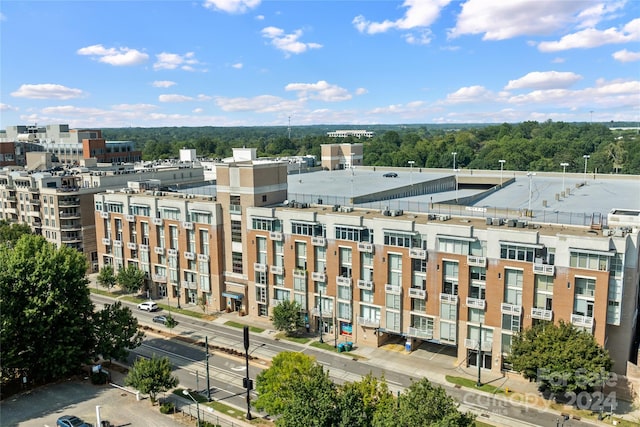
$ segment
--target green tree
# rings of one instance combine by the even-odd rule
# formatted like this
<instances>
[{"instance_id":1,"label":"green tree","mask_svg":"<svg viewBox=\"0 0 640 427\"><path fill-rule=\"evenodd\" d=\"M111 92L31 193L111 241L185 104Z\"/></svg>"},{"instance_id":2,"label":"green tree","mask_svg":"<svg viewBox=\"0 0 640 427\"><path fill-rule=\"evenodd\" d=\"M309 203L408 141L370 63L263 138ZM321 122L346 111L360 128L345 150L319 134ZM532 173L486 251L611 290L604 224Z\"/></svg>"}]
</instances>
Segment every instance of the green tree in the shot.
<instances>
[{"instance_id":1,"label":"green tree","mask_svg":"<svg viewBox=\"0 0 640 427\"><path fill-rule=\"evenodd\" d=\"M22 235L27 234L32 234L31 229L27 224L13 224L6 220L2 219L0 222L0 243L5 243L13 246Z\"/></svg>"},{"instance_id":2,"label":"green tree","mask_svg":"<svg viewBox=\"0 0 640 427\"><path fill-rule=\"evenodd\" d=\"M296 427L300 426L321 427L332 427L337 424L338 414L336 407L336 387L329 377L328 372L325 372L322 366L314 364L304 378L291 380L290 386L291 394L290 399L285 406L281 416L277 418L275 424L280 427Z\"/></svg>"},{"instance_id":3,"label":"green tree","mask_svg":"<svg viewBox=\"0 0 640 427\"><path fill-rule=\"evenodd\" d=\"M117 278L114 272L112 265L107 264L100 270L96 278L97 282L100 286L106 287L110 291L117 283Z\"/></svg>"},{"instance_id":4,"label":"green tree","mask_svg":"<svg viewBox=\"0 0 640 427\"><path fill-rule=\"evenodd\" d=\"M28 234L22 236L11 248L6 244L0 244L0 332L0 356L4 373L9 376L19 372L31 380L42 382L63 377L74 371L83 363L89 361L94 349L94 338L91 322L94 307L90 299L86 276L87 262L83 255L76 250L65 246L58 248L40 236Z\"/></svg>"},{"instance_id":5,"label":"green tree","mask_svg":"<svg viewBox=\"0 0 640 427\"><path fill-rule=\"evenodd\" d=\"M197 304L201 309L203 312L204 313L206 312L207 304L207 297L203 294L197 298Z\"/></svg>"},{"instance_id":6,"label":"green tree","mask_svg":"<svg viewBox=\"0 0 640 427\"><path fill-rule=\"evenodd\" d=\"M557 324L549 322L542 322L522 331L513 338L510 360L514 369L522 373L525 378L539 381L542 389L557 393L591 391L603 381L608 379L609 372L612 366L612 361L607 351L596 342L592 334L577 329L571 324L561 321Z\"/></svg>"},{"instance_id":7,"label":"green tree","mask_svg":"<svg viewBox=\"0 0 640 427\"><path fill-rule=\"evenodd\" d=\"M272 359L271 367L261 372L256 379L256 390L258 397L255 402L255 407L259 410L264 410L268 413L274 415L279 415L285 412L286 407L293 399L295 392L293 388L296 382L304 381L308 378L312 376L313 367L316 366L315 358L302 353L294 352L281 352Z\"/></svg>"},{"instance_id":8,"label":"green tree","mask_svg":"<svg viewBox=\"0 0 640 427\"><path fill-rule=\"evenodd\" d=\"M123 305L119 300L112 304L105 304L105 307L94 315L93 322L96 344L95 354L101 356L105 359L125 360L129 354L128 350L140 346L144 337L144 332L138 330L138 322L129 308Z\"/></svg>"},{"instance_id":9,"label":"green tree","mask_svg":"<svg viewBox=\"0 0 640 427\"><path fill-rule=\"evenodd\" d=\"M151 359L141 358L136 361L125 378L125 384L135 388L141 392L149 395L152 403L155 403L157 394L168 390L177 386L179 381L177 377L172 374L172 370L170 362L167 357L159 358L154 355Z\"/></svg>"},{"instance_id":10,"label":"green tree","mask_svg":"<svg viewBox=\"0 0 640 427\"><path fill-rule=\"evenodd\" d=\"M458 411L458 405L453 398L447 395L444 389L440 386L434 385L426 378L423 378L415 382L399 397L397 416L393 425L410 426L453 426L460 427L473 426L475 417L469 413L462 413Z\"/></svg>"},{"instance_id":11,"label":"green tree","mask_svg":"<svg viewBox=\"0 0 640 427\"><path fill-rule=\"evenodd\" d=\"M120 286L124 290L129 293L139 292L143 286L145 282L145 276L144 272L133 265L129 265L121 269L120 269L117 275L117 282Z\"/></svg>"},{"instance_id":12,"label":"green tree","mask_svg":"<svg viewBox=\"0 0 640 427\"><path fill-rule=\"evenodd\" d=\"M275 330L284 331L288 336L298 331L306 325L301 315L301 307L299 303L295 301L285 300L273 308L273 313L272 320Z\"/></svg>"},{"instance_id":13,"label":"green tree","mask_svg":"<svg viewBox=\"0 0 640 427\"><path fill-rule=\"evenodd\" d=\"M379 424L380 420L388 418L386 414L392 414L396 404L393 395L389 389L384 377L380 381L371 374L368 374L359 381L355 382L348 382L338 389L338 398L339 416L338 425L346 427L367 427Z\"/></svg>"}]
</instances>

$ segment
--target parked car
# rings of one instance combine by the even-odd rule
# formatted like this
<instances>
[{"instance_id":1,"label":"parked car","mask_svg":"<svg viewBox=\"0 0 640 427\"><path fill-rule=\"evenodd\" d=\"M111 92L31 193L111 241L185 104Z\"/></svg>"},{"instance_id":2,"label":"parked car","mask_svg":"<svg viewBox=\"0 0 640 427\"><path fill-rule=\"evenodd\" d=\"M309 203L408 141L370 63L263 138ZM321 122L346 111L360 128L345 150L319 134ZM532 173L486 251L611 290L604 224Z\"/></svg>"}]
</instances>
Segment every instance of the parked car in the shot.
<instances>
[{"instance_id":1,"label":"parked car","mask_svg":"<svg viewBox=\"0 0 640 427\"><path fill-rule=\"evenodd\" d=\"M398 177L398 174L394 172L390 172L383 174L383 177L391 177L393 178Z\"/></svg>"},{"instance_id":2,"label":"parked car","mask_svg":"<svg viewBox=\"0 0 640 427\"><path fill-rule=\"evenodd\" d=\"M150 312L152 312L158 310L158 306L155 302L151 301L147 301L139 304L137 306L139 310L144 310Z\"/></svg>"},{"instance_id":3,"label":"parked car","mask_svg":"<svg viewBox=\"0 0 640 427\"><path fill-rule=\"evenodd\" d=\"M91 425L85 422L81 419L75 416L71 415L65 415L58 418L55 424L59 427L91 427Z\"/></svg>"}]
</instances>

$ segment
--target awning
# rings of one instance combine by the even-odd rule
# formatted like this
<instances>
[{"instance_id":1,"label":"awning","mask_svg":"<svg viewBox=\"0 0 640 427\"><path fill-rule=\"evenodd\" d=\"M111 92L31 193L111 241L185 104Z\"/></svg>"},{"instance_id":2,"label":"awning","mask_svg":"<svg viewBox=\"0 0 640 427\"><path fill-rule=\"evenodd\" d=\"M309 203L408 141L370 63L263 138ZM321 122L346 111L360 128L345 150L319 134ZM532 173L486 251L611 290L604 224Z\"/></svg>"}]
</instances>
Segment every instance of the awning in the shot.
<instances>
[{"instance_id":1,"label":"awning","mask_svg":"<svg viewBox=\"0 0 640 427\"><path fill-rule=\"evenodd\" d=\"M222 295L224 297L230 298L238 300L242 300L244 296L244 295L236 293L230 292L223 292Z\"/></svg>"}]
</instances>

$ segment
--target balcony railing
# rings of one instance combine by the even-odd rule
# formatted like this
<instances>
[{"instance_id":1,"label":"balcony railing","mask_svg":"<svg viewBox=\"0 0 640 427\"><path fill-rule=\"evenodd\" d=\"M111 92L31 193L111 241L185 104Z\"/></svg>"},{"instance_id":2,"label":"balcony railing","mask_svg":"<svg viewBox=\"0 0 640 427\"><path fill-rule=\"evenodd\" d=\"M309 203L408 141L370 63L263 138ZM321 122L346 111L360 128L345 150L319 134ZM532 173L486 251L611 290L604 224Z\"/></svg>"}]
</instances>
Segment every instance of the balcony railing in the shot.
<instances>
[{"instance_id":1,"label":"balcony railing","mask_svg":"<svg viewBox=\"0 0 640 427\"><path fill-rule=\"evenodd\" d=\"M409 288L409 297L411 298L418 299L422 299L422 300L426 299L426 290L417 288Z\"/></svg>"},{"instance_id":2,"label":"balcony railing","mask_svg":"<svg viewBox=\"0 0 640 427\"><path fill-rule=\"evenodd\" d=\"M184 252L184 258L188 260L195 260L196 258L196 254L193 252L186 251L188 252Z\"/></svg>"},{"instance_id":3,"label":"balcony railing","mask_svg":"<svg viewBox=\"0 0 640 427\"><path fill-rule=\"evenodd\" d=\"M324 247L326 244L326 240L324 237L320 236L314 236L311 238L311 242L313 246L319 246Z\"/></svg>"},{"instance_id":4,"label":"balcony railing","mask_svg":"<svg viewBox=\"0 0 640 427\"><path fill-rule=\"evenodd\" d=\"M306 274L307 274L306 270L300 269L295 269L293 273L293 277L298 278L306 278Z\"/></svg>"},{"instance_id":5,"label":"balcony railing","mask_svg":"<svg viewBox=\"0 0 640 427\"><path fill-rule=\"evenodd\" d=\"M532 318L544 320L551 321L553 317L553 313L552 310L548 310L534 307L535 308L531 308L531 316Z\"/></svg>"},{"instance_id":6,"label":"balcony railing","mask_svg":"<svg viewBox=\"0 0 640 427\"><path fill-rule=\"evenodd\" d=\"M229 205L229 209L232 214L240 214L242 213L242 209L241 205Z\"/></svg>"},{"instance_id":7,"label":"balcony railing","mask_svg":"<svg viewBox=\"0 0 640 427\"><path fill-rule=\"evenodd\" d=\"M514 315L518 315L518 316L522 314L522 308L520 305L516 305L508 303L501 303L501 313L503 314Z\"/></svg>"},{"instance_id":8,"label":"balcony railing","mask_svg":"<svg viewBox=\"0 0 640 427\"><path fill-rule=\"evenodd\" d=\"M155 282L162 283L166 283L167 281L167 276L163 275L155 275L155 273L152 277L152 280Z\"/></svg>"},{"instance_id":9,"label":"balcony railing","mask_svg":"<svg viewBox=\"0 0 640 427\"><path fill-rule=\"evenodd\" d=\"M207 262L209 261L209 255L203 254L198 254L197 257L198 261L202 261Z\"/></svg>"},{"instance_id":10,"label":"balcony railing","mask_svg":"<svg viewBox=\"0 0 640 427\"><path fill-rule=\"evenodd\" d=\"M148 252L149 248L149 246L144 244L140 244L139 246L139 250L144 252Z\"/></svg>"},{"instance_id":11,"label":"balcony railing","mask_svg":"<svg viewBox=\"0 0 640 427\"><path fill-rule=\"evenodd\" d=\"M275 299L271 299L270 301L270 305L273 307L275 307L283 303L286 300Z\"/></svg>"},{"instance_id":12,"label":"balcony railing","mask_svg":"<svg viewBox=\"0 0 640 427\"><path fill-rule=\"evenodd\" d=\"M322 318L332 318L333 316L332 311L323 309L321 313L320 312L319 308L312 308L310 312L312 316L319 317L322 315Z\"/></svg>"},{"instance_id":13,"label":"balcony railing","mask_svg":"<svg viewBox=\"0 0 640 427\"><path fill-rule=\"evenodd\" d=\"M107 238L102 238L102 240L101 240L103 245L107 246L111 245L111 239Z\"/></svg>"},{"instance_id":14,"label":"balcony railing","mask_svg":"<svg viewBox=\"0 0 640 427\"><path fill-rule=\"evenodd\" d=\"M351 286L352 282L352 278L351 277L337 276L336 279L336 283L339 285L346 285Z\"/></svg>"},{"instance_id":15,"label":"balcony railing","mask_svg":"<svg viewBox=\"0 0 640 427\"><path fill-rule=\"evenodd\" d=\"M254 271L262 273L266 273L267 271L267 265L262 263L254 263Z\"/></svg>"},{"instance_id":16,"label":"balcony railing","mask_svg":"<svg viewBox=\"0 0 640 427\"><path fill-rule=\"evenodd\" d=\"M357 320L358 325L361 326L368 327L377 328L381 325L380 324L379 320L375 320L362 317L358 317Z\"/></svg>"},{"instance_id":17,"label":"balcony railing","mask_svg":"<svg viewBox=\"0 0 640 427\"><path fill-rule=\"evenodd\" d=\"M127 248L130 250L135 250L137 249L137 245L136 243L128 242L127 244Z\"/></svg>"},{"instance_id":18,"label":"balcony railing","mask_svg":"<svg viewBox=\"0 0 640 427\"><path fill-rule=\"evenodd\" d=\"M486 257L469 255L467 257L467 264L470 266L486 267L487 261Z\"/></svg>"},{"instance_id":19,"label":"balcony railing","mask_svg":"<svg viewBox=\"0 0 640 427\"><path fill-rule=\"evenodd\" d=\"M410 248L409 251L409 257L415 259L426 259L427 253L427 251L423 249L419 248Z\"/></svg>"},{"instance_id":20,"label":"balcony railing","mask_svg":"<svg viewBox=\"0 0 640 427\"><path fill-rule=\"evenodd\" d=\"M164 255L165 251L165 249L161 247L154 247L154 253L158 255Z\"/></svg>"},{"instance_id":21,"label":"balcony railing","mask_svg":"<svg viewBox=\"0 0 640 427\"><path fill-rule=\"evenodd\" d=\"M470 308L472 308L484 310L486 307L486 300L482 299L467 297L466 300L466 305Z\"/></svg>"},{"instance_id":22,"label":"balcony railing","mask_svg":"<svg viewBox=\"0 0 640 427\"><path fill-rule=\"evenodd\" d=\"M153 225L160 226L164 225L163 224L163 219L161 218L152 218L152 221Z\"/></svg>"},{"instance_id":23,"label":"balcony railing","mask_svg":"<svg viewBox=\"0 0 640 427\"><path fill-rule=\"evenodd\" d=\"M80 218L81 215L80 212L61 212L59 215L60 218Z\"/></svg>"},{"instance_id":24,"label":"balcony railing","mask_svg":"<svg viewBox=\"0 0 640 427\"><path fill-rule=\"evenodd\" d=\"M177 257L178 253L177 249L168 248L170 249L167 250L167 255L170 257Z\"/></svg>"},{"instance_id":25,"label":"balcony railing","mask_svg":"<svg viewBox=\"0 0 640 427\"><path fill-rule=\"evenodd\" d=\"M269 234L271 240L278 241L282 241L283 237L283 235L281 232L275 231L271 231Z\"/></svg>"},{"instance_id":26,"label":"balcony railing","mask_svg":"<svg viewBox=\"0 0 640 427\"><path fill-rule=\"evenodd\" d=\"M182 287L186 289L190 289L193 290L197 289L197 283L193 281L182 281Z\"/></svg>"},{"instance_id":27,"label":"balcony railing","mask_svg":"<svg viewBox=\"0 0 640 427\"><path fill-rule=\"evenodd\" d=\"M135 219L135 215L133 215L129 214L125 216L126 221L129 222L135 222L136 218Z\"/></svg>"},{"instance_id":28,"label":"balcony railing","mask_svg":"<svg viewBox=\"0 0 640 427\"><path fill-rule=\"evenodd\" d=\"M181 223L183 228L187 230L193 230L193 224L192 222L184 221Z\"/></svg>"},{"instance_id":29,"label":"balcony railing","mask_svg":"<svg viewBox=\"0 0 640 427\"><path fill-rule=\"evenodd\" d=\"M433 339L433 330L414 328L416 327L409 327L407 331L407 335L408 337L412 337L424 339Z\"/></svg>"},{"instance_id":30,"label":"balcony railing","mask_svg":"<svg viewBox=\"0 0 640 427\"><path fill-rule=\"evenodd\" d=\"M401 292L401 285L385 284L385 292L387 293L399 295Z\"/></svg>"},{"instance_id":31,"label":"balcony railing","mask_svg":"<svg viewBox=\"0 0 640 427\"><path fill-rule=\"evenodd\" d=\"M358 242L357 249L358 247L358 251L363 252L372 253L373 251L373 244L368 242Z\"/></svg>"},{"instance_id":32,"label":"balcony railing","mask_svg":"<svg viewBox=\"0 0 640 427\"><path fill-rule=\"evenodd\" d=\"M555 272L555 266L553 265L534 263L533 266L533 273L542 275L553 276Z\"/></svg>"},{"instance_id":33,"label":"balcony railing","mask_svg":"<svg viewBox=\"0 0 640 427\"><path fill-rule=\"evenodd\" d=\"M101 218L104 219L109 219L109 212L101 211L100 214Z\"/></svg>"},{"instance_id":34,"label":"balcony railing","mask_svg":"<svg viewBox=\"0 0 640 427\"><path fill-rule=\"evenodd\" d=\"M374 285L373 281L369 281L360 279L357 283L357 287L360 289L369 290L369 291L373 290Z\"/></svg>"},{"instance_id":35,"label":"balcony railing","mask_svg":"<svg viewBox=\"0 0 640 427\"><path fill-rule=\"evenodd\" d=\"M311 275L311 277L313 281L322 282L326 282L326 274L323 272L312 272Z\"/></svg>"},{"instance_id":36,"label":"balcony railing","mask_svg":"<svg viewBox=\"0 0 640 427\"><path fill-rule=\"evenodd\" d=\"M445 293L440 293L440 302L448 304L452 304L454 305L458 303L458 297L459 296Z\"/></svg>"},{"instance_id":37,"label":"balcony railing","mask_svg":"<svg viewBox=\"0 0 640 427\"><path fill-rule=\"evenodd\" d=\"M282 266L278 266L272 265L270 268L272 274L280 275L284 274L284 269Z\"/></svg>"},{"instance_id":38,"label":"balcony railing","mask_svg":"<svg viewBox=\"0 0 640 427\"><path fill-rule=\"evenodd\" d=\"M123 242L120 240L113 240L113 246L116 247L121 247L123 246Z\"/></svg>"},{"instance_id":39,"label":"balcony railing","mask_svg":"<svg viewBox=\"0 0 640 427\"><path fill-rule=\"evenodd\" d=\"M465 347L465 348L477 351L479 346L479 340L473 339L465 339L464 343ZM481 346L481 350L484 352L488 352L492 351L492 348L493 344L492 340L482 340Z\"/></svg>"},{"instance_id":40,"label":"balcony railing","mask_svg":"<svg viewBox=\"0 0 640 427\"><path fill-rule=\"evenodd\" d=\"M572 314L571 317L571 323L576 326L588 328L593 328L594 322L594 321L593 317L590 317L582 315L576 314Z\"/></svg>"}]
</instances>

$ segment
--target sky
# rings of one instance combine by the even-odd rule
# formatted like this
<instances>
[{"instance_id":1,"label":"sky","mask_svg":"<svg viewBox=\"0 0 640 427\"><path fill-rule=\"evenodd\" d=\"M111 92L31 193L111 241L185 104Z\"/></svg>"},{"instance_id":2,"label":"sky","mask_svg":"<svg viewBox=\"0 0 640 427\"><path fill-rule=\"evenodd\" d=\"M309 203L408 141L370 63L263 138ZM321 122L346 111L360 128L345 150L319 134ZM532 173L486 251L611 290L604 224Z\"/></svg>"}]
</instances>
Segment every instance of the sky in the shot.
<instances>
[{"instance_id":1,"label":"sky","mask_svg":"<svg viewBox=\"0 0 640 427\"><path fill-rule=\"evenodd\" d=\"M74 128L189 126L271 126L401 124L494 123L550 120L572 122L640 121L640 1L636 0L357 0L313 1L229 0L55 1L3 0L0 4L0 129L13 125L65 123Z\"/></svg>"}]
</instances>

